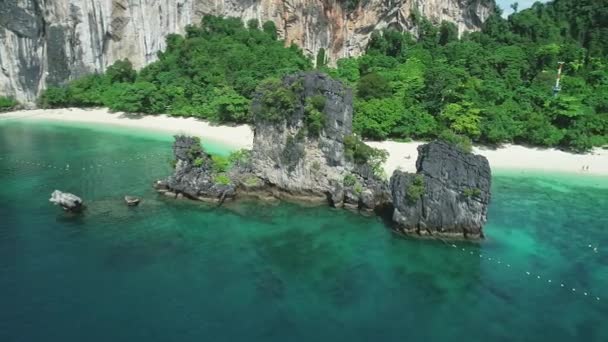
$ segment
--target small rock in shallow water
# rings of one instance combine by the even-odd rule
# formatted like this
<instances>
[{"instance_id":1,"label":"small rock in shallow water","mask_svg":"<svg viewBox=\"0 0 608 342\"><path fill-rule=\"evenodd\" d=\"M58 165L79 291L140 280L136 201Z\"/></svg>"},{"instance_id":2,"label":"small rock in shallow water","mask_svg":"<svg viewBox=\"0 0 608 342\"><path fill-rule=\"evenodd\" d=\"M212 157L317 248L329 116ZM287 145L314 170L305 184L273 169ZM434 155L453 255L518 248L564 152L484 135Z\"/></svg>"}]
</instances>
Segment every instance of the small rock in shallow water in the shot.
<instances>
[{"instance_id":1,"label":"small rock in shallow water","mask_svg":"<svg viewBox=\"0 0 608 342\"><path fill-rule=\"evenodd\" d=\"M170 191L165 191L167 192L163 192L164 195L168 197L175 198L176 198L176 194L175 193Z\"/></svg>"},{"instance_id":2,"label":"small rock in shallow water","mask_svg":"<svg viewBox=\"0 0 608 342\"><path fill-rule=\"evenodd\" d=\"M140 199L136 197L132 196L125 196L124 199L128 206L136 206L140 203Z\"/></svg>"},{"instance_id":3,"label":"small rock in shallow water","mask_svg":"<svg viewBox=\"0 0 608 342\"><path fill-rule=\"evenodd\" d=\"M51 202L62 207L64 210L72 212L77 212L81 211L84 207L82 199L75 195L70 193L65 193L58 190L55 190L52 194L49 200Z\"/></svg>"}]
</instances>

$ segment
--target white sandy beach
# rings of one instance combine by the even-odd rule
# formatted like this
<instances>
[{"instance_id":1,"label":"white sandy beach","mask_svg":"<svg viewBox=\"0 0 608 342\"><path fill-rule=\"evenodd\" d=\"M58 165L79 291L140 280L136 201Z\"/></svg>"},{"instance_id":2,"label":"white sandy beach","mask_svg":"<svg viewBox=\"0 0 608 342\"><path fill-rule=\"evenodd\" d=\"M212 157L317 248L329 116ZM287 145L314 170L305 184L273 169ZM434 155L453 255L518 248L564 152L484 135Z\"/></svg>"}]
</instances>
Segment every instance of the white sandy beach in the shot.
<instances>
[{"instance_id":1,"label":"white sandy beach","mask_svg":"<svg viewBox=\"0 0 608 342\"><path fill-rule=\"evenodd\" d=\"M235 148L251 148L253 139L253 131L248 125L234 126L215 126L201 120L160 115L137 115L118 113L111 113L106 109L82 109L71 108L67 109L33 110L18 111L0 114L0 123L5 120L17 121L40 120L83 123L88 124L100 124L176 134L182 133L201 137L201 139L214 141ZM541 172L562 172L608 176L608 150L596 148L592 152L585 154L573 154L554 149L531 148L515 145L506 145L498 149L491 149L484 147L475 147L473 152L486 156L492 168L500 170L515 170ZM386 174L391 174L397 168L407 171L415 171L415 163L417 156L417 148L422 142L411 142L405 143L390 141L381 142L366 142L371 146L387 150L390 156L385 166ZM589 171L582 171L582 166L589 166Z\"/></svg>"},{"instance_id":2,"label":"white sandy beach","mask_svg":"<svg viewBox=\"0 0 608 342\"><path fill-rule=\"evenodd\" d=\"M507 144L496 150L481 146L475 146L472 152L485 156L494 170L516 170L540 172L556 172L577 173L583 175L591 175L608 176L608 150L597 148L586 154L574 154L555 149L533 148ZM416 172L415 163L417 156L417 147L424 142L410 142L406 143L390 141L381 142L365 142L371 146L389 151L389 157L385 166L385 171L390 175L395 169L399 168L405 171ZM582 166L589 166L589 171L583 171Z\"/></svg>"},{"instance_id":3,"label":"white sandy beach","mask_svg":"<svg viewBox=\"0 0 608 342\"><path fill-rule=\"evenodd\" d=\"M141 115L127 114L119 112L113 113L104 108L83 109L77 108L68 108L66 109L42 109L17 111L0 114L0 123L5 120L34 121L52 121L81 123L94 125L98 124L146 130L151 131L164 132L172 135L177 134L185 134L199 137L204 140L210 140L234 148L252 148L253 132L248 125L230 126L222 126L212 125L208 122L193 118L175 117L164 115Z\"/></svg>"}]
</instances>

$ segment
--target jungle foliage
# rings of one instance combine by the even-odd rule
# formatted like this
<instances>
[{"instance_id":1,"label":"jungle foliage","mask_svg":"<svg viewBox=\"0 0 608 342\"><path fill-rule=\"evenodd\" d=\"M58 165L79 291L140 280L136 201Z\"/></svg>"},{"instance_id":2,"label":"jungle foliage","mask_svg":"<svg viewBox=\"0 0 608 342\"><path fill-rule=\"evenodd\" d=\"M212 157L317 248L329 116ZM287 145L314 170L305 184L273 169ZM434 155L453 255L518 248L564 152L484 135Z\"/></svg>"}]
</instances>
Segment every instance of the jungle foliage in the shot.
<instances>
[{"instance_id":1,"label":"jungle foliage","mask_svg":"<svg viewBox=\"0 0 608 342\"><path fill-rule=\"evenodd\" d=\"M18 106L18 102L14 99L12 97L8 97L0 96L0 112L12 110L16 107Z\"/></svg>"},{"instance_id":2,"label":"jungle foliage","mask_svg":"<svg viewBox=\"0 0 608 342\"><path fill-rule=\"evenodd\" d=\"M536 3L530 8L503 18L499 8L485 23L482 32L465 33L459 40L456 26L445 21L438 27L414 13L420 36L389 30L373 33L366 54L360 57L339 60L337 69L325 69L331 74L357 89L354 129L366 139L426 139L442 136L452 138L467 137L476 142L487 144L511 142L543 146L555 146L576 150L583 150L608 143L608 5L605 0L555 0L546 4ZM561 93L553 97L558 62L564 62Z\"/></svg>"},{"instance_id":3,"label":"jungle foliage","mask_svg":"<svg viewBox=\"0 0 608 342\"><path fill-rule=\"evenodd\" d=\"M317 67L355 89L355 111L353 127L358 136L369 139L431 139L439 137L456 141L466 149L471 141L486 144L515 143L557 147L581 151L608 143L608 6L605 0L555 0L545 4L537 3L504 19L499 8L485 23L481 32L466 33L459 37L455 25L445 22L436 26L415 12L411 15L418 28L418 36L391 30L373 33L365 56L338 60L336 69L325 66L325 50L317 56ZM167 37L167 49L158 54L159 60L136 73L128 61L118 61L102 75L91 75L74 81L64 87L51 87L40 98L41 105L47 107L82 106L105 106L119 111L195 116L218 122L251 122L253 114L269 121L282 120L294 110L293 91L280 86L280 76L296 71L312 69L312 63L297 46L284 47L285 43L277 39L276 27L271 21L261 25L253 19L245 27L240 19L205 16L200 26L188 26L185 36L172 34ZM323 118L314 104L307 104L309 133L314 134L323 127ZM257 114L249 110L256 89L268 89ZM554 97L553 90L558 62L564 62L561 93Z\"/></svg>"},{"instance_id":4,"label":"jungle foliage","mask_svg":"<svg viewBox=\"0 0 608 342\"><path fill-rule=\"evenodd\" d=\"M171 34L166 37L167 49L158 53L158 61L150 64L137 73L128 60L121 60L110 66L104 74L87 76L71 82L66 87L49 87L41 97L40 102L42 107L91 106L108 106L111 110L152 114L159 113L168 113L173 115L201 117L215 122L242 123L251 121L249 107L254 91L265 78L277 78L293 72L312 68L312 64L295 44L286 48L283 41L277 39L276 26L271 22L264 23L261 30L257 21L249 21L246 28L240 18L224 18L213 16L204 16L200 26L187 26L185 36Z\"/></svg>"}]
</instances>

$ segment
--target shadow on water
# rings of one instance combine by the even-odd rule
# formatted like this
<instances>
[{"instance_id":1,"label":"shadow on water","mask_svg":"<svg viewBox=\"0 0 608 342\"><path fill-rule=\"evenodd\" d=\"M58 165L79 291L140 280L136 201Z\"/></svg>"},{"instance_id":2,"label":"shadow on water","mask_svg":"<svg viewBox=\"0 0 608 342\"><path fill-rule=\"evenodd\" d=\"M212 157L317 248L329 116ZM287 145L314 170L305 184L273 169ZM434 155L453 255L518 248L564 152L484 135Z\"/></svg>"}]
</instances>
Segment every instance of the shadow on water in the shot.
<instances>
[{"instance_id":1,"label":"shadow on water","mask_svg":"<svg viewBox=\"0 0 608 342\"><path fill-rule=\"evenodd\" d=\"M104 253L103 266L111 271L131 272L140 270L144 268L158 263L162 263L165 259L172 259L191 254L193 248L181 238L178 236L171 237L165 236L162 238L146 239L145 241L130 241L120 242L108 247Z\"/></svg>"}]
</instances>

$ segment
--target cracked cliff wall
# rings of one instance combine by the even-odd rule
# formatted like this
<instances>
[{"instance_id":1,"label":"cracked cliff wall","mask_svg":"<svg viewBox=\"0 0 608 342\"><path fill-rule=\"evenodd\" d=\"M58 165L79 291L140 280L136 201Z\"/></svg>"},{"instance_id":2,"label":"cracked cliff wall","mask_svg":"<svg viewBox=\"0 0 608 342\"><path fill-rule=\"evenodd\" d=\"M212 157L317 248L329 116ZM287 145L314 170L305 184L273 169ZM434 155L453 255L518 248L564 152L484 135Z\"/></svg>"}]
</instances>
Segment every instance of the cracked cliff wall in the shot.
<instances>
[{"instance_id":1,"label":"cracked cliff wall","mask_svg":"<svg viewBox=\"0 0 608 342\"><path fill-rule=\"evenodd\" d=\"M199 22L202 16L206 14L241 17L245 21L256 18L261 22L273 20L286 44L296 43L307 53L314 56L320 48L325 48L331 61L344 57L360 55L364 51L372 31L388 27L404 30L416 31L409 15L416 9L437 24L443 20L454 22L460 31L477 30L492 11L492 1L486 0L360 0L361 5L351 11L346 10L338 0L103 0L0 0L0 95L14 96L22 102L32 103L45 86L60 84L87 73L100 72L118 59L129 58L137 68L155 60L157 52L165 47L164 37L169 33L182 33L186 25Z\"/></svg>"}]
</instances>

